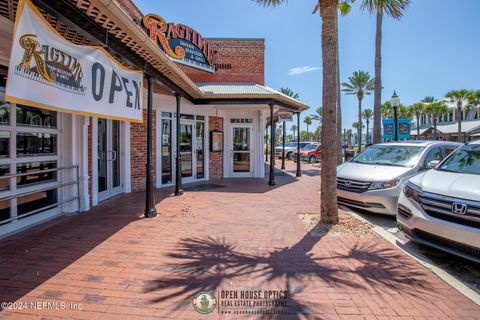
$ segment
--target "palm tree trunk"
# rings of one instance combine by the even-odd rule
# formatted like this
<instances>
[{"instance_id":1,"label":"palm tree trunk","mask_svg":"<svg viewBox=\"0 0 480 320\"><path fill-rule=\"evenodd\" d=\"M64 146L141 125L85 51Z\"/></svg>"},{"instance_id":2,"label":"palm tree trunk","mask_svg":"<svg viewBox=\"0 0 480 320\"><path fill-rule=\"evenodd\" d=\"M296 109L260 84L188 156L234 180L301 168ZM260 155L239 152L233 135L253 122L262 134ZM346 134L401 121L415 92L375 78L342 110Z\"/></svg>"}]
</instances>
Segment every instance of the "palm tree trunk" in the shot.
<instances>
[{"instance_id":1,"label":"palm tree trunk","mask_svg":"<svg viewBox=\"0 0 480 320\"><path fill-rule=\"evenodd\" d=\"M434 131L433 137L435 141L436 139L437 141L437 119L434 115L433 119Z\"/></svg>"},{"instance_id":2,"label":"palm tree trunk","mask_svg":"<svg viewBox=\"0 0 480 320\"><path fill-rule=\"evenodd\" d=\"M342 149L343 140L342 137L342 124L341 101L340 78L340 72L339 49L339 44L337 46L336 54L337 62L337 66L336 70L337 76L337 110L336 108L337 116L337 136L338 134L337 143L337 165L343 164ZM337 39L337 44L338 44L338 37L339 39L338 30L338 13L336 16Z\"/></svg>"},{"instance_id":3,"label":"palm tree trunk","mask_svg":"<svg viewBox=\"0 0 480 320\"><path fill-rule=\"evenodd\" d=\"M373 135L373 143L375 144L381 142L381 97L382 85L381 76L382 56L381 52L382 46L382 11L377 10L376 23L375 55L375 77L374 100L374 112Z\"/></svg>"},{"instance_id":4,"label":"palm tree trunk","mask_svg":"<svg viewBox=\"0 0 480 320\"><path fill-rule=\"evenodd\" d=\"M336 113L337 103L337 73L336 75L338 60L337 61L338 32L336 22L338 0L323 0L319 2L320 6L320 12L322 19L322 31L321 35L322 51L323 78L322 97L322 128L323 132L322 139L321 184L321 221L325 223L338 223L338 214L336 184L337 149L336 145L337 137L337 117Z\"/></svg>"},{"instance_id":5,"label":"palm tree trunk","mask_svg":"<svg viewBox=\"0 0 480 320\"><path fill-rule=\"evenodd\" d=\"M417 126L417 135L416 140L420 140L420 127L419 129L420 121L419 123L420 119L420 115L418 113L416 116L417 123L416 128Z\"/></svg>"},{"instance_id":6,"label":"palm tree trunk","mask_svg":"<svg viewBox=\"0 0 480 320\"><path fill-rule=\"evenodd\" d=\"M366 123L366 146L368 146L369 142L369 121L367 118Z\"/></svg>"},{"instance_id":7,"label":"palm tree trunk","mask_svg":"<svg viewBox=\"0 0 480 320\"><path fill-rule=\"evenodd\" d=\"M358 135L358 151L360 154L361 150L362 134L362 125L361 108L361 99L358 99L358 120L359 126L357 131Z\"/></svg>"},{"instance_id":8,"label":"palm tree trunk","mask_svg":"<svg viewBox=\"0 0 480 320\"><path fill-rule=\"evenodd\" d=\"M462 121L461 117L462 109L462 102L458 101L457 104L457 118L458 128L457 132L458 136L458 142L463 142L462 127Z\"/></svg>"}]
</instances>

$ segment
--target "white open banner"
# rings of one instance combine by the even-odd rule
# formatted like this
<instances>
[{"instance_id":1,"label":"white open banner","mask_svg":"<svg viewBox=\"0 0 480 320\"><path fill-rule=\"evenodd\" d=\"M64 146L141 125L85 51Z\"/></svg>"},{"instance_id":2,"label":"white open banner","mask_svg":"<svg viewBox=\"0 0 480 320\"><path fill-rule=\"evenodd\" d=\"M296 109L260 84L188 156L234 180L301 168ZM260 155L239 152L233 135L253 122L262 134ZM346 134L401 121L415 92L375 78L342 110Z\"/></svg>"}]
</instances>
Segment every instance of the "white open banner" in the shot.
<instances>
[{"instance_id":1,"label":"white open banner","mask_svg":"<svg viewBox=\"0 0 480 320\"><path fill-rule=\"evenodd\" d=\"M119 120L143 122L142 104L143 72L132 70L121 65L105 50L101 47L75 45L69 42L56 32L29 0L20 0L18 6L8 73L6 93L6 100L10 102L59 111Z\"/></svg>"}]
</instances>

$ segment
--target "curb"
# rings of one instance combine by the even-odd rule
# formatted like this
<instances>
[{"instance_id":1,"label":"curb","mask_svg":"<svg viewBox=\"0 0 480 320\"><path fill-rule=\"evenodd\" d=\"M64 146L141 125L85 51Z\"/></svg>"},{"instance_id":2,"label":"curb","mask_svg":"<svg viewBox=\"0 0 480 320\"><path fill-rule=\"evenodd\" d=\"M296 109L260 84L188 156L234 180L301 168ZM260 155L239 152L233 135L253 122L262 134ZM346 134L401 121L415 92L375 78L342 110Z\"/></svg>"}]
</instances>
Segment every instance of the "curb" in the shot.
<instances>
[{"instance_id":1,"label":"curb","mask_svg":"<svg viewBox=\"0 0 480 320\"><path fill-rule=\"evenodd\" d=\"M437 276L457 291L479 306L480 306L480 295L455 277L451 275L441 268L435 265L431 260L408 247L398 239L387 231L380 227L376 226L356 213L350 210L347 212L357 219L372 226L374 231L380 236L389 242L415 260Z\"/></svg>"}]
</instances>

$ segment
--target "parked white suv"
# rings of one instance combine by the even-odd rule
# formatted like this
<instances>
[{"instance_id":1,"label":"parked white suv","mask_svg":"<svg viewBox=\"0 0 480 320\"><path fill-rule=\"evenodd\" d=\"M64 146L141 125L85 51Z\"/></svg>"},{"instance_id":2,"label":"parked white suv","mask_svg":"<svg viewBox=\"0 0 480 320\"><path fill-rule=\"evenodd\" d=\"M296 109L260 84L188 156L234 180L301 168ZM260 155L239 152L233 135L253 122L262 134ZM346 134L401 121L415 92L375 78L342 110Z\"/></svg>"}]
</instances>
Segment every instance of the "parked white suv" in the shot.
<instances>
[{"instance_id":1,"label":"parked white suv","mask_svg":"<svg viewBox=\"0 0 480 320\"><path fill-rule=\"evenodd\" d=\"M407 180L420 172L433 168L443 159L461 145L460 143L441 141L408 141L406 142L376 144L369 147L351 160L337 167L337 199L339 204L353 207L381 214L396 215L398 198L403 187Z\"/></svg>"},{"instance_id":2,"label":"parked white suv","mask_svg":"<svg viewBox=\"0 0 480 320\"><path fill-rule=\"evenodd\" d=\"M463 146L443 161L434 169L411 178L405 186L399 199L397 220L399 229L414 241L452 253L480 263L480 140Z\"/></svg>"}]
</instances>

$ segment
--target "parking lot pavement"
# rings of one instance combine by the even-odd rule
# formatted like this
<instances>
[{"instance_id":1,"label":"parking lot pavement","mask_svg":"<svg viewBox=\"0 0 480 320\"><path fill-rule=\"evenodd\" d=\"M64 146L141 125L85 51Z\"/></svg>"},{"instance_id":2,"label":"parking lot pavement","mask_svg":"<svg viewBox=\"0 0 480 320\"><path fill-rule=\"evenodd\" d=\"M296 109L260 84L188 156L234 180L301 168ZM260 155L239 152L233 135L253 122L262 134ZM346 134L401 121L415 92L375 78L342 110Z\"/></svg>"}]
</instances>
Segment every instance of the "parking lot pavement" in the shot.
<instances>
[{"instance_id":1,"label":"parking lot pavement","mask_svg":"<svg viewBox=\"0 0 480 320\"><path fill-rule=\"evenodd\" d=\"M376 214L361 210L349 208L344 208L348 211L352 211L356 213L360 216L374 225L379 227L391 234L404 250L412 251L416 253L419 258L432 264L441 269L458 280L462 283L467 286L480 295L480 268L478 264L442 251L417 244L409 240L400 232L396 226L396 221L395 217L391 216Z\"/></svg>"}]
</instances>

